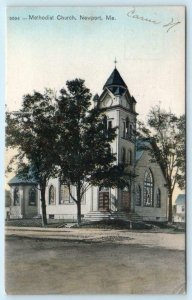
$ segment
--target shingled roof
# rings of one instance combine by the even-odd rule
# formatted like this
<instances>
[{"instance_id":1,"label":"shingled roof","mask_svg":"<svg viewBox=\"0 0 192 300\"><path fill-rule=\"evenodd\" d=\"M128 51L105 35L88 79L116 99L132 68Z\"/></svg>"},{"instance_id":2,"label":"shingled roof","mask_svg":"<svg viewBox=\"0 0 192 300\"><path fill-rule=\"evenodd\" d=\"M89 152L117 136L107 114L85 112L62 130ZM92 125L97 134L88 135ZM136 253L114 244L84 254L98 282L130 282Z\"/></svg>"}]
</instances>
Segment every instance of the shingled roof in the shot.
<instances>
[{"instance_id":1,"label":"shingled roof","mask_svg":"<svg viewBox=\"0 0 192 300\"><path fill-rule=\"evenodd\" d=\"M145 150L149 149L151 146L150 141L148 139L144 139L140 138L141 139L137 139L136 142L136 162L140 159L143 154Z\"/></svg>"},{"instance_id":2,"label":"shingled roof","mask_svg":"<svg viewBox=\"0 0 192 300\"><path fill-rule=\"evenodd\" d=\"M14 176L8 183L10 186L15 185L23 184L36 185L37 183L37 181L30 179L24 179L17 176Z\"/></svg>"},{"instance_id":3,"label":"shingled roof","mask_svg":"<svg viewBox=\"0 0 192 300\"><path fill-rule=\"evenodd\" d=\"M107 80L103 88L112 86L116 86L125 87L123 88L127 89L127 85L126 85L117 69L115 68L108 79Z\"/></svg>"}]
</instances>

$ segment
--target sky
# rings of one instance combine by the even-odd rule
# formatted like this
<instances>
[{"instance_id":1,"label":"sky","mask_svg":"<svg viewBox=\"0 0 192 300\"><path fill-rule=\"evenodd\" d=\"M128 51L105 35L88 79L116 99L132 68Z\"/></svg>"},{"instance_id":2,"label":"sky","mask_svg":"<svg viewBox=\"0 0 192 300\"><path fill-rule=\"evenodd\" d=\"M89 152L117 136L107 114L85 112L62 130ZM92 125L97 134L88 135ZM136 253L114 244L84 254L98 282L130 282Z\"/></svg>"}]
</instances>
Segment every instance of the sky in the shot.
<instances>
[{"instance_id":1,"label":"sky","mask_svg":"<svg viewBox=\"0 0 192 300\"><path fill-rule=\"evenodd\" d=\"M42 91L47 87L58 91L65 86L65 81L77 78L85 79L85 83L93 95L97 93L101 95L103 86L114 68L114 60L117 59L117 68L126 83L131 94L137 101L136 110L139 114L139 119L145 120L151 107L159 104L164 108L173 112L179 116L185 112L185 14L184 7L174 6L132 7L65 7L10 7L7 11L7 29L6 90L7 106L9 111L20 109L23 94L31 93L35 90ZM50 20L30 20L34 16L45 16ZM81 17L97 17L97 20L80 20ZM110 16L115 19L107 20L105 16ZM66 20L67 16L76 20Z\"/></svg>"},{"instance_id":2,"label":"sky","mask_svg":"<svg viewBox=\"0 0 192 300\"><path fill-rule=\"evenodd\" d=\"M169 109L178 115L184 113L185 83L184 85L185 60L184 7L115 7L64 8L10 7L7 12L7 104L10 110L18 109L21 104L22 96L35 90L43 91L46 86L59 91L65 84L66 80L77 78L83 78L93 94L101 94L103 85L113 70L115 56L118 62L117 68L128 86L130 92L135 98L137 102L137 108L140 118L144 119L151 107L160 103L164 108ZM55 20L29 20L29 16L53 16ZM79 20L80 16L90 16L101 17L103 20L89 21ZM57 16L73 16L78 20L57 20ZM168 31L166 25L172 20L176 22L181 22ZM136 15L160 23L156 24L132 17ZM116 20L106 20L106 16L113 16ZM9 17L19 17L20 20L10 20Z\"/></svg>"}]
</instances>

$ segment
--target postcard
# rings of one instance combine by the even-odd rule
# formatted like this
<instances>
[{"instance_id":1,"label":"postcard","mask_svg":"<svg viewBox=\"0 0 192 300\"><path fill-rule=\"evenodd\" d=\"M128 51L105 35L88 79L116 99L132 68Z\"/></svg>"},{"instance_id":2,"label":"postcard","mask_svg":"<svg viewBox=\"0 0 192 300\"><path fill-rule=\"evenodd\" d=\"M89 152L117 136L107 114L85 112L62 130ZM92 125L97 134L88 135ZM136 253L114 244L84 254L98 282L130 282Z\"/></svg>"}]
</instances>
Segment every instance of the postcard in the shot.
<instances>
[{"instance_id":1,"label":"postcard","mask_svg":"<svg viewBox=\"0 0 192 300\"><path fill-rule=\"evenodd\" d=\"M98 295L186 294L186 257L185 240L186 208L185 185L185 6L49 7L9 7L7 9L6 82L6 180L5 203L5 290L8 295L77 295L81 294Z\"/></svg>"}]
</instances>

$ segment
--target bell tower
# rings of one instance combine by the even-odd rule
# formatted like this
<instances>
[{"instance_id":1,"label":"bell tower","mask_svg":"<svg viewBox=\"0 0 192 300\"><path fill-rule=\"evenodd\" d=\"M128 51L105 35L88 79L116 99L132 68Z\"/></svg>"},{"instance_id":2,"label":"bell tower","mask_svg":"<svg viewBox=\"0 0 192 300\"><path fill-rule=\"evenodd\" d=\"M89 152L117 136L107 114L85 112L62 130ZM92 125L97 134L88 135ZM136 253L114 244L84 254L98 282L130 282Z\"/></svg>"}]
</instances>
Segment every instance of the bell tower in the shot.
<instances>
[{"instance_id":1,"label":"bell tower","mask_svg":"<svg viewBox=\"0 0 192 300\"><path fill-rule=\"evenodd\" d=\"M130 211L134 209L133 200L133 195L134 187L133 178L131 179L132 174L134 174L135 162L136 121L137 114L135 110L136 102L135 98L131 96L127 86L116 67L116 59L115 61L115 67L113 71L107 80L103 88L103 91L99 98L98 94L94 98L94 102L96 102L100 109L105 108L105 113L107 116L107 120L108 126L114 127L118 127L117 135L111 146L113 153L116 153L117 157L117 164L124 164L126 170L130 177L130 184L127 190L117 190L116 194L118 205L118 209L124 209Z\"/></svg>"}]
</instances>

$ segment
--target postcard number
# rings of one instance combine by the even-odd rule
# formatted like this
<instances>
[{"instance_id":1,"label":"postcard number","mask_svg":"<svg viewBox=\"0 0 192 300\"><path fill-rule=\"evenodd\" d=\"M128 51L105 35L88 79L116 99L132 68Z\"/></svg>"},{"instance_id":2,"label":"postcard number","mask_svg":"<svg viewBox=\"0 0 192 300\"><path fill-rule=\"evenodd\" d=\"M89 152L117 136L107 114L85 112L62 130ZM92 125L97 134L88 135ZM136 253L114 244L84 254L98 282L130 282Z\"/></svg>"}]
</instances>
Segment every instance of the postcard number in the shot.
<instances>
[{"instance_id":1,"label":"postcard number","mask_svg":"<svg viewBox=\"0 0 192 300\"><path fill-rule=\"evenodd\" d=\"M20 20L20 17L12 16L14 17L9 17L9 20L17 21Z\"/></svg>"}]
</instances>

